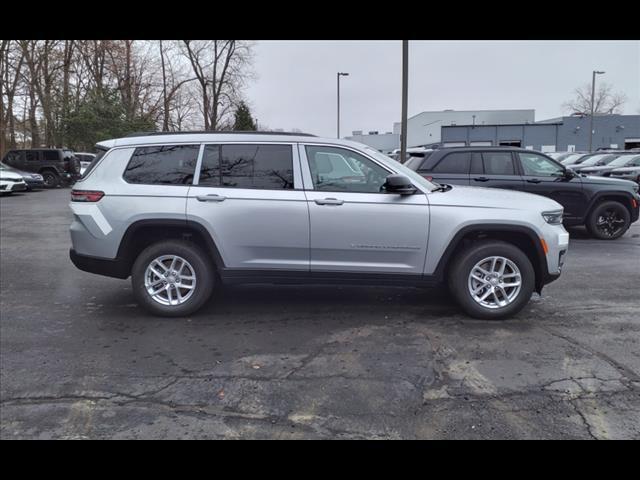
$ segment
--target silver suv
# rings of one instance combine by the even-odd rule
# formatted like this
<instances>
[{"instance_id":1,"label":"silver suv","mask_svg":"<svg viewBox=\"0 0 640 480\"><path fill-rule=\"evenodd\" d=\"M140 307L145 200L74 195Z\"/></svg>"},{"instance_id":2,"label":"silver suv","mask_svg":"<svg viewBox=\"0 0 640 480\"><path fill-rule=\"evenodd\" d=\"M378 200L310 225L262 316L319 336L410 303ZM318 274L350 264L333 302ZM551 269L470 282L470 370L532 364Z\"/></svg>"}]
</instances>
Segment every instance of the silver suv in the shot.
<instances>
[{"instance_id":1,"label":"silver suv","mask_svg":"<svg viewBox=\"0 0 640 480\"><path fill-rule=\"evenodd\" d=\"M70 206L73 212L71 260L81 270L124 279L130 276L137 301L155 315L186 316L203 306L218 283L337 283L430 286L446 283L462 309L471 316L488 319L509 317L522 309L535 291L559 277L570 237L562 226L563 207L554 201L537 195L504 190L438 185L371 148L358 143L303 134L239 133L165 133L134 136L101 142L96 147L101 152L72 190Z\"/></svg>"}]
</instances>

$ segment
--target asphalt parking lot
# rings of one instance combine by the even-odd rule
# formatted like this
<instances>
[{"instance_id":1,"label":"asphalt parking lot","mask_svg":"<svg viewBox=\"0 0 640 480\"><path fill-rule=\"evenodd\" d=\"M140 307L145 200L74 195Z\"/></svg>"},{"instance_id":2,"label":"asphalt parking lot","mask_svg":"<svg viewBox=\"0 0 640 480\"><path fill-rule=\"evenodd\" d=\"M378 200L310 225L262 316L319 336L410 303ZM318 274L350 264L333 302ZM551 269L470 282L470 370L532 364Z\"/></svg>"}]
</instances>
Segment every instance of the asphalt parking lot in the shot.
<instances>
[{"instance_id":1,"label":"asphalt parking lot","mask_svg":"<svg viewBox=\"0 0 640 480\"><path fill-rule=\"evenodd\" d=\"M129 282L79 272L69 261L69 189L56 189L0 198L0 438L515 438L640 439L640 224L636 223L622 239L611 242L591 240L580 230L573 231L570 252L562 278L544 289L517 318L495 323L466 318L443 291L385 287L243 286L219 290L201 312L187 319L153 319L135 305Z\"/></svg>"}]
</instances>

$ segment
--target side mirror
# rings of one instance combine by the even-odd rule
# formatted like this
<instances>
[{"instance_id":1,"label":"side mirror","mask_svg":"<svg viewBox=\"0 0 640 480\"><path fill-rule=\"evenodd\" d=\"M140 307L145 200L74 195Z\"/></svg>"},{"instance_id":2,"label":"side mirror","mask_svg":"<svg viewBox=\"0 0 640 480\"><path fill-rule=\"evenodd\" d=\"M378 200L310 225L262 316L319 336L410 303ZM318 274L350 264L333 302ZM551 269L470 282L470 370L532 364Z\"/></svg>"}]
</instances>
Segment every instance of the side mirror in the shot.
<instances>
[{"instance_id":1,"label":"side mirror","mask_svg":"<svg viewBox=\"0 0 640 480\"><path fill-rule=\"evenodd\" d=\"M389 193L404 195L411 195L416 193L417 191L416 187L414 186L409 178L403 175L399 174L393 174L386 177L386 180L383 186L385 191Z\"/></svg>"},{"instance_id":2,"label":"side mirror","mask_svg":"<svg viewBox=\"0 0 640 480\"><path fill-rule=\"evenodd\" d=\"M564 169L564 177L568 179L574 178L576 175L575 171L572 168L568 167Z\"/></svg>"}]
</instances>

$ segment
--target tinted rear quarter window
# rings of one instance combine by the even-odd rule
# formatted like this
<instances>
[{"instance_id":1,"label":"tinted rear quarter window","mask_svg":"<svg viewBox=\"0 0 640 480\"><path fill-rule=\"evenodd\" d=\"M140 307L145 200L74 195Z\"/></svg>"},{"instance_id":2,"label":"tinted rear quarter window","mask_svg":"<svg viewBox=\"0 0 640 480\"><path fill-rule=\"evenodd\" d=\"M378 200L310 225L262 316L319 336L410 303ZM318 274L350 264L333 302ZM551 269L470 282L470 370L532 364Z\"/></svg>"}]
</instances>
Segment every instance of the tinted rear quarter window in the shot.
<instances>
[{"instance_id":1,"label":"tinted rear quarter window","mask_svg":"<svg viewBox=\"0 0 640 480\"><path fill-rule=\"evenodd\" d=\"M515 174L514 164L512 156L510 152L483 152L482 155L484 167L484 173L490 175L511 175Z\"/></svg>"},{"instance_id":2,"label":"tinted rear quarter window","mask_svg":"<svg viewBox=\"0 0 640 480\"><path fill-rule=\"evenodd\" d=\"M282 190L280 189L294 189L292 147L289 145L267 144L227 144L223 145L206 145L204 153L199 182L199 186L231 187L236 188Z\"/></svg>"},{"instance_id":3,"label":"tinted rear quarter window","mask_svg":"<svg viewBox=\"0 0 640 480\"><path fill-rule=\"evenodd\" d=\"M42 151L42 159L45 161L59 161L60 159L59 152L57 151L45 150L46 151Z\"/></svg>"},{"instance_id":4,"label":"tinted rear quarter window","mask_svg":"<svg viewBox=\"0 0 640 480\"><path fill-rule=\"evenodd\" d=\"M166 146L137 147L122 177L129 183L140 184L184 185L192 182L199 151L199 145L164 145Z\"/></svg>"},{"instance_id":5,"label":"tinted rear quarter window","mask_svg":"<svg viewBox=\"0 0 640 480\"><path fill-rule=\"evenodd\" d=\"M450 153L440 160L437 165L433 168L432 172L437 173L464 174L469 174L471 154L468 152L457 152L455 153Z\"/></svg>"}]
</instances>

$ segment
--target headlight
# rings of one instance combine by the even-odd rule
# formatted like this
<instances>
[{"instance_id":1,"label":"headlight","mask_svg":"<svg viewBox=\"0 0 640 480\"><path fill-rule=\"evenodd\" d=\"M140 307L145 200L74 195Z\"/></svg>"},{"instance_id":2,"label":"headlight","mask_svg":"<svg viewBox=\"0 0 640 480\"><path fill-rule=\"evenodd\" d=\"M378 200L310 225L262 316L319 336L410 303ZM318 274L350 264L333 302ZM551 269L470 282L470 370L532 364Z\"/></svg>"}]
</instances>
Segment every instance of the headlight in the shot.
<instances>
[{"instance_id":1,"label":"headlight","mask_svg":"<svg viewBox=\"0 0 640 480\"><path fill-rule=\"evenodd\" d=\"M563 210L560 210L556 211L542 212L542 215L545 220L548 224L557 225L561 224L562 223L563 215Z\"/></svg>"}]
</instances>

